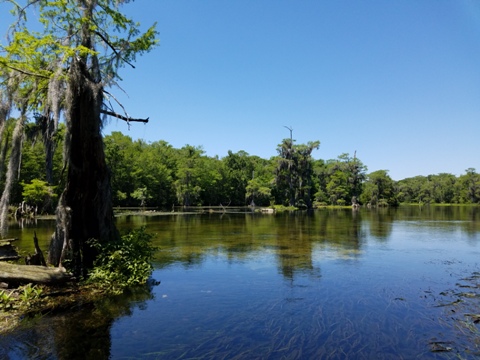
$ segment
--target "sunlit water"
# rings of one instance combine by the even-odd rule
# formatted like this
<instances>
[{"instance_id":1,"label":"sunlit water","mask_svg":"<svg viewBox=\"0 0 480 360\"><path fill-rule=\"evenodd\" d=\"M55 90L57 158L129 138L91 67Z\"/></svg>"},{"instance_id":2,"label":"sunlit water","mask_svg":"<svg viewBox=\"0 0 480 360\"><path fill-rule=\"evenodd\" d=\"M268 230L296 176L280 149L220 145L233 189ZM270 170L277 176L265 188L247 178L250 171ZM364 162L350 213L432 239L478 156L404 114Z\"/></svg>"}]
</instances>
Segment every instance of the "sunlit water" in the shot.
<instances>
[{"instance_id":1,"label":"sunlit water","mask_svg":"<svg viewBox=\"0 0 480 360\"><path fill-rule=\"evenodd\" d=\"M265 215L257 214L221 214L118 217L118 226L122 231L143 226L155 235L155 245L159 247L153 279L162 283L121 298L111 299L94 307L80 308L77 312L41 318L0 341L0 356L12 359L102 358L123 359L425 359L474 358L480 354L480 327L468 316L480 313L479 281L480 275L480 208L420 208L414 207L395 210L321 210L311 213ZM21 237L19 246L29 251L33 227L11 228L12 235ZM47 237L53 230L53 223L36 223L37 235Z\"/></svg>"}]
</instances>

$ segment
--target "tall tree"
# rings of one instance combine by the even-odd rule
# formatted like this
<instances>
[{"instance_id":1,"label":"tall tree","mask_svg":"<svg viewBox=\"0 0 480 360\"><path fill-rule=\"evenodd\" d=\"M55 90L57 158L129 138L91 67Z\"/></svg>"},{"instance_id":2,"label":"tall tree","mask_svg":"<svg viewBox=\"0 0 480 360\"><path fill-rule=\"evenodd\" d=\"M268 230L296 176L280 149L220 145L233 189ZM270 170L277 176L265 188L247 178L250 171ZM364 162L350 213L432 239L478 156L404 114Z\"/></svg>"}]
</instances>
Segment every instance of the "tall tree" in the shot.
<instances>
[{"instance_id":1,"label":"tall tree","mask_svg":"<svg viewBox=\"0 0 480 360\"><path fill-rule=\"evenodd\" d=\"M120 67L131 64L138 55L150 50L157 43L155 26L150 27L146 32L140 33L138 25L119 11L118 7L129 0L65 0L59 1L29 0L22 3L5 0L13 4L13 14L17 17L10 33L10 41L3 49L0 66L16 76L20 88L28 95L23 101L28 101L28 111L41 113L44 118L58 120L61 111L64 115L66 124L65 163L67 174L65 188L60 198L57 210L57 227L50 246L49 261L57 266L67 257L71 260L75 273L84 274L92 267L97 251L90 245L88 240L94 238L101 242L113 241L118 237L113 218L109 172L106 165L101 132L103 114L114 115L125 120L135 120L116 113L105 100L107 93L106 88L115 85L119 79L118 71ZM39 23L31 25L27 16L32 6L36 6ZM40 27L41 32L31 30Z\"/></svg>"},{"instance_id":2,"label":"tall tree","mask_svg":"<svg viewBox=\"0 0 480 360\"><path fill-rule=\"evenodd\" d=\"M478 174L474 168L469 168L465 170L466 173L460 176L458 181L459 193L460 202L465 203L480 203L480 174Z\"/></svg>"},{"instance_id":3,"label":"tall tree","mask_svg":"<svg viewBox=\"0 0 480 360\"><path fill-rule=\"evenodd\" d=\"M311 155L313 151L319 148L320 142L316 141L296 146L296 154L298 177L298 184L295 198L308 208L312 208L312 193L314 181L314 167L313 160Z\"/></svg>"},{"instance_id":4,"label":"tall tree","mask_svg":"<svg viewBox=\"0 0 480 360\"><path fill-rule=\"evenodd\" d=\"M175 183L177 198L180 204L184 206L188 206L197 205L200 198L200 194L202 189L200 185L200 169L199 165L201 162L201 157L205 151L200 147L196 147L189 145L187 145L179 150L179 155L177 169L177 179Z\"/></svg>"},{"instance_id":5,"label":"tall tree","mask_svg":"<svg viewBox=\"0 0 480 360\"><path fill-rule=\"evenodd\" d=\"M294 155L295 151L294 146L294 140L291 138L287 139L284 139L282 143L277 147L278 157L275 181L277 190L288 199L289 206L295 206L295 192L296 170Z\"/></svg>"},{"instance_id":6,"label":"tall tree","mask_svg":"<svg viewBox=\"0 0 480 360\"><path fill-rule=\"evenodd\" d=\"M363 203L367 203L373 206L384 206L389 205L394 206L398 205L398 201L395 190L394 186L394 182L388 174L388 170L378 170L368 174L366 183L365 183L363 191L360 198Z\"/></svg>"},{"instance_id":7,"label":"tall tree","mask_svg":"<svg viewBox=\"0 0 480 360\"><path fill-rule=\"evenodd\" d=\"M249 181L252 177L254 170L254 163L251 156L246 151L240 151L234 154L230 149L227 156L222 159L225 165L227 176L227 188L230 199L229 200L235 205L244 205L246 200L246 188Z\"/></svg>"},{"instance_id":8,"label":"tall tree","mask_svg":"<svg viewBox=\"0 0 480 360\"><path fill-rule=\"evenodd\" d=\"M353 205L357 204L358 198L362 191L363 183L366 177L365 173L367 168L354 154L353 158L347 153L343 153L334 160L328 160L323 168L316 169L319 177L324 186L324 193L328 196L328 200L333 204L345 204L350 203ZM320 188L320 192L316 194L317 198L322 197L325 202L325 196Z\"/></svg>"},{"instance_id":9,"label":"tall tree","mask_svg":"<svg viewBox=\"0 0 480 360\"><path fill-rule=\"evenodd\" d=\"M311 196L313 180L313 160L311 156L313 150L318 149L320 145L320 141L309 142L306 144L297 145L293 143L296 141L291 138L284 139L277 149L278 154L277 161L277 166L275 179L277 190L281 194L287 199L289 206L294 206L299 205L298 201L307 207L311 207Z\"/></svg>"},{"instance_id":10,"label":"tall tree","mask_svg":"<svg viewBox=\"0 0 480 360\"><path fill-rule=\"evenodd\" d=\"M114 206L128 206L130 205L128 197L134 191L136 187L134 176L134 170L138 157L134 150L133 140L128 136L124 135L120 132L113 132L104 138L106 160L111 172L111 177L112 195Z\"/></svg>"}]
</instances>

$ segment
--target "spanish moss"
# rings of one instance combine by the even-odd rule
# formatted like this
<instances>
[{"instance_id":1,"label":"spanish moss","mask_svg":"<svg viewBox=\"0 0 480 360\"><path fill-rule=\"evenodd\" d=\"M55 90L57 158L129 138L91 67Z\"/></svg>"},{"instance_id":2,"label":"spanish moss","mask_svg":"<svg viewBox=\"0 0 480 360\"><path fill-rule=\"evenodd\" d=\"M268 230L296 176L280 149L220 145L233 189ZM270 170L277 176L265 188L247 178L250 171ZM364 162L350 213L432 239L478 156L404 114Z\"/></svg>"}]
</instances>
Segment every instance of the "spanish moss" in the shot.
<instances>
[{"instance_id":1,"label":"spanish moss","mask_svg":"<svg viewBox=\"0 0 480 360\"><path fill-rule=\"evenodd\" d=\"M0 231L3 237L8 227L8 212L10 201L10 197L11 191L18 177L21 160L22 148L24 133L24 128L26 116L22 114L16 123L13 134L12 145L12 151L11 153L7 171L5 185L2 196L0 200Z\"/></svg>"},{"instance_id":2,"label":"spanish moss","mask_svg":"<svg viewBox=\"0 0 480 360\"><path fill-rule=\"evenodd\" d=\"M3 177L4 170L5 168L5 164L6 152L8 145L8 136L6 137L4 142L4 136L6 127L6 122L8 118L10 111L11 104L9 100L0 89L0 147L3 142L4 144L0 151L0 181Z\"/></svg>"}]
</instances>

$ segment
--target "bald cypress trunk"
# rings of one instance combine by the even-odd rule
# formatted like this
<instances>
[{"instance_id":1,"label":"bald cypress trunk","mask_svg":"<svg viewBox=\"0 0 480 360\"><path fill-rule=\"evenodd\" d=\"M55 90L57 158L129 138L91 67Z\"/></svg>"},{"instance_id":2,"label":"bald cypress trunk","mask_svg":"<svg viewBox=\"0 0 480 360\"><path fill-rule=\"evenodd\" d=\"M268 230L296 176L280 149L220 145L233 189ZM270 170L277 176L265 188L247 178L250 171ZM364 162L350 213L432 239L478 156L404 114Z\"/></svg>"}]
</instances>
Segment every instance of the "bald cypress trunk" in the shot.
<instances>
[{"instance_id":1,"label":"bald cypress trunk","mask_svg":"<svg viewBox=\"0 0 480 360\"><path fill-rule=\"evenodd\" d=\"M69 260L69 267L76 276L85 276L92 267L97 255L97 250L89 241L93 239L101 243L105 243L116 240L118 236L115 226L111 198L110 176L106 163L101 132L102 122L100 112L103 101L103 87L97 54L85 54L73 57L69 70L66 91L66 119L65 156L68 173L65 188L60 198L56 213L57 219L56 229L50 245L49 262L55 265L64 265ZM88 21L84 21L80 34L80 42L84 48L94 50L95 46L92 32ZM79 0L85 20L92 20L96 2Z\"/></svg>"},{"instance_id":2,"label":"bald cypress trunk","mask_svg":"<svg viewBox=\"0 0 480 360\"><path fill-rule=\"evenodd\" d=\"M106 163L101 132L101 119L100 112L102 101L102 87L92 79L83 62L77 60L72 63L69 80L67 98L68 107L67 114L66 154L68 170L66 187L61 196L57 210L57 227L50 246L49 262L55 265L59 265L67 258L72 262L70 266L76 275L84 275L92 267L97 254L95 249L89 244L89 239L95 239L103 243L115 240L118 235L115 227L111 199L110 176Z\"/></svg>"}]
</instances>

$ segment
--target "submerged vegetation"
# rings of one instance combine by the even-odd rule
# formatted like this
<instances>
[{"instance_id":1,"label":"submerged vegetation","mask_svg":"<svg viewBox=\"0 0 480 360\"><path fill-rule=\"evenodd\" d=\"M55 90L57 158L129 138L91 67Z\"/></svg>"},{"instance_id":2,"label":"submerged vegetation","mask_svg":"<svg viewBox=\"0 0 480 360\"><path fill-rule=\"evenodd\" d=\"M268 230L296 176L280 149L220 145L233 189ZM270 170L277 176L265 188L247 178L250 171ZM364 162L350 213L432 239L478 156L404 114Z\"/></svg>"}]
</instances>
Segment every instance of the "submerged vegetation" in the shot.
<instances>
[{"instance_id":1,"label":"submerged vegetation","mask_svg":"<svg viewBox=\"0 0 480 360\"><path fill-rule=\"evenodd\" d=\"M453 344L464 348L466 353L473 356L480 356L480 306L479 302L480 296L480 271L475 271L459 279L454 288L441 292L439 299L436 299L436 307L444 309L444 316L440 319L448 326L455 329L459 333L456 342L446 342L432 341L430 344L433 352L453 352Z\"/></svg>"}]
</instances>

